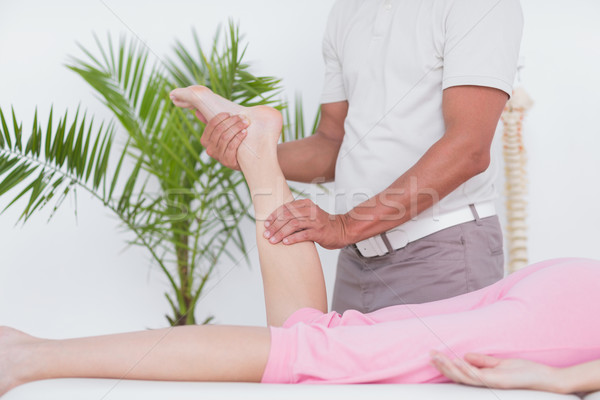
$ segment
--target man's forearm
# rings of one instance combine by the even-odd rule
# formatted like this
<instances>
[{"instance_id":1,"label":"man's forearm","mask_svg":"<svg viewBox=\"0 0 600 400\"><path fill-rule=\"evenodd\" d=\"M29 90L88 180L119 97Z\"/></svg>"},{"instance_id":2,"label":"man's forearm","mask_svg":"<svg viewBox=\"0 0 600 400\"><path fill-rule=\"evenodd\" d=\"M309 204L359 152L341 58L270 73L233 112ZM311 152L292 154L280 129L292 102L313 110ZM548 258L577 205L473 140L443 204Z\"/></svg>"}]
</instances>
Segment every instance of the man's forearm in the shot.
<instances>
[{"instance_id":1,"label":"man's forearm","mask_svg":"<svg viewBox=\"0 0 600 400\"><path fill-rule=\"evenodd\" d=\"M278 144L278 160L286 179L294 181L307 183L316 182L322 183L332 181L335 175L335 166L341 142L326 138L318 133L314 135L297 141Z\"/></svg>"},{"instance_id":2,"label":"man's forearm","mask_svg":"<svg viewBox=\"0 0 600 400\"><path fill-rule=\"evenodd\" d=\"M344 216L348 239L353 243L360 241L398 226L408 221L435 204L469 179L485 170L489 164L489 153L483 152L459 141L442 138L430 148L416 164L385 190L374 197L358 205Z\"/></svg>"}]
</instances>

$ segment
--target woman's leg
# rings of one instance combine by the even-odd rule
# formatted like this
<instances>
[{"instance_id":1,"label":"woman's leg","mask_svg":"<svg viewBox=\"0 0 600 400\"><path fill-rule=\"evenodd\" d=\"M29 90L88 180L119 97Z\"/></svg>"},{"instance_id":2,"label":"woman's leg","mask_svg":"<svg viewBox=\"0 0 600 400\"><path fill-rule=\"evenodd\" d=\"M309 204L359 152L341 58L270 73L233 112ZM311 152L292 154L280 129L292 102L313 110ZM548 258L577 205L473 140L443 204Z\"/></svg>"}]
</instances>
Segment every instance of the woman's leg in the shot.
<instances>
[{"instance_id":1,"label":"woman's leg","mask_svg":"<svg viewBox=\"0 0 600 400\"><path fill-rule=\"evenodd\" d=\"M213 326L189 326L131 333L65 340L48 340L38 339L9 328L0 328L0 395L20 384L35 380L70 377L165 380L208 381L261 381L270 349L270 337L268 328ZM190 100L188 106L196 108L209 120L218 112L244 113L252 122L238 158L252 193L257 220L257 238L264 283L269 324L281 325L290 314L300 308L311 307L326 311L325 288L319 259L314 244L304 243L290 246L270 245L262 238L263 226L261 220L283 203L293 199L277 162L276 147L281 128L281 114L268 107L243 108L223 99L202 87L175 91L173 97L176 104Z\"/></svg>"},{"instance_id":2,"label":"woman's leg","mask_svg":"<svg viewBox=\"0 0 600 400\"><path fill-rule=\"evenodd\" d=\"M10 328L0 328L0 396L13 387L35 380L62 378L101 378L188 381L237 381L260 382L266 364L270 347L270 337L268 328L219 326L186 326L120 334L63 340L48 340L35 338Z\"/></svg>"},{"instance_id":3,"label":"woman's leg","mask_svg":"<svg viewBox=\"0 0 600 400\"><path fill-rule=\"evenodd\" d=\"M265 297L268 325L279 326L294 312L301 308L310 307L326 312L327 304L324 280L320 261L314 243L305 242L288 246L281 244L273 245L263 238L264 228L262 221L277 208L285 203L294 200L280 168L277 158L277 143L281 133L282 125L281 113L271 108L263 106L244 108L218 96L205 87L196 86L183 89L177 89L172 92L171 97L176 105L197 109L208 121L220 112L245 115L250 121L247 138L243 141L238 151L238 161L250 188L257 221L256 232Z\"/></svg>"},{"instance_id":4,"label":"woman's leg","mask_svg":"<svg viewBox=\"0 0 600 400\"><path fill-rule=\"evenodd\" d=\"M558 263L562 260L547 260L529 266L512 274L497 282L487 287L465 294L442 300L427 303L415 304L405 304L394 306L384 308L365 315L375 323L412 318L420 318L429 316L455 313L472 310L486 306L495 302L516 284L523 279L539 270Z\"/></svg>"},{"instance_id":5,"label":"woman's leg","mask_svg":"<svg viewBox=\"0 0 600 400\"><path fill-rule=\"evenodd\" d=\"M275 357L271 359L263 377L264 382L311 383L323 382L334 383L419 383L448 381L430 362L430 350L437 350L451 357L462 357L468 352L488 354L502 358L520 358L559 367L582 363L600 358L600 325L596 317L600 295L597 289L600 279L600 262L582 259L565 259L549 262L529 275L521 275L495 302L470 310L428 315L361 326L339 326L323 335L323 325L297 324L287 329L272 328L271 344Z\"/></svg>"}]
</instances>

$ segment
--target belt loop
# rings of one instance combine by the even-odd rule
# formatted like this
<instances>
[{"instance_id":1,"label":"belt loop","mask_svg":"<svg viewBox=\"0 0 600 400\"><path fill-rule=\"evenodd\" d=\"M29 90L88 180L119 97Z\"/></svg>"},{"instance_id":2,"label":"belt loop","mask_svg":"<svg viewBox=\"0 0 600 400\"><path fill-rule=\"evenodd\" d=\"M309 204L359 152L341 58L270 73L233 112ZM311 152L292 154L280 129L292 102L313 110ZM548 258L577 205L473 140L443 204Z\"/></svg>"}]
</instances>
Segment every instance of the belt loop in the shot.
<instances>
[{"instance_id":1,"label":"belt loop","mask_svg":"<svg viewBox=\"0 0 600 400\"><path fill-rule=\"evenodd\" d=\"M380 234L380 235L389 253L391 253L395 250L392 246L387 236L386 232L384 232Z\"/></svg>"},{"instance_id":2,"label":"belt loop","mask_svg":"<svg viewBox=\"0 0 600 400\"><path fill-rule=\"evenodd\" d=\"M356 244L352 244L347 247L351 248L359 257L362 257L362 254L358 248Z\"/></svg>"},{"instance_id":3,"label":"belt loop","mask_svg":"<svg viewBox=\"0 0 600 400\"><path fill-rule=\"evenodd\" d=\"M480 226L482 225L479 215L476 209L474 204L470 204L469 206L474 217L477 225Z\"/></svg>"}]
</instances>

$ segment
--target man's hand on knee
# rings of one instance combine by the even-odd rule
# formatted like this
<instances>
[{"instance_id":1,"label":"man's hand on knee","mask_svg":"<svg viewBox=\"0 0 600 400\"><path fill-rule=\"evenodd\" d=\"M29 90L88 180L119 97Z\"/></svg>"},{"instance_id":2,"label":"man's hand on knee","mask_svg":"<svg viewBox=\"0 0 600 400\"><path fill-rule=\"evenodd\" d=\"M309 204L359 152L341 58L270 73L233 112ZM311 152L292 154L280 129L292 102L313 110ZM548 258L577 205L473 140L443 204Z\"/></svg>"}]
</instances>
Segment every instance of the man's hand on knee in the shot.
<instances>
[{"instance_id":1,"label":"man's hand on knee","mask_svg":"<svg viewBox=\"0 0 600 400\"><path fill-rule=\"evenodd\" d=\"M336 249L341 248L349 244L346 229L346 215L332 215L327 213L310 200L306 199L291 202L283 205L273 212L265 221L265 231L264 236L270 243L275 244L282 242L287 245L305 241L313 241L328 249Z\"/></svg>"}]
</instances>

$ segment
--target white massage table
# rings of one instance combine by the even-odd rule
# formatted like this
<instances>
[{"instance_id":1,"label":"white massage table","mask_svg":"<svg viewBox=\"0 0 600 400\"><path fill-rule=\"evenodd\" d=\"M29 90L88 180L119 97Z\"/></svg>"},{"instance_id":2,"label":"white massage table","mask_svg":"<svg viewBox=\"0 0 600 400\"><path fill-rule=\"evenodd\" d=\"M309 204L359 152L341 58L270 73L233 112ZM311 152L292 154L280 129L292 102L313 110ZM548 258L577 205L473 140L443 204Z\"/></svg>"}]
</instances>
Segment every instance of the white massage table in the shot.
<instances>
[{"instance_id":1,"label":"white massage table","mask_svg":"<svg viewBox=\"0 0 600 400\"><path fill-rule=\"evenodd\" d=\"M237 383L212 383L125 381L97 379L58 379L30 383L16 388L3 396L1 400L178 400L335 400L339 399L348 400L411 400L415 399L422 400L580 400L576 395L562 395L537 391L484 389L453 384L361 385L280 385ZM583 398L587 400L600 400L600 391Z\"/></svg>"}]
</instances>

